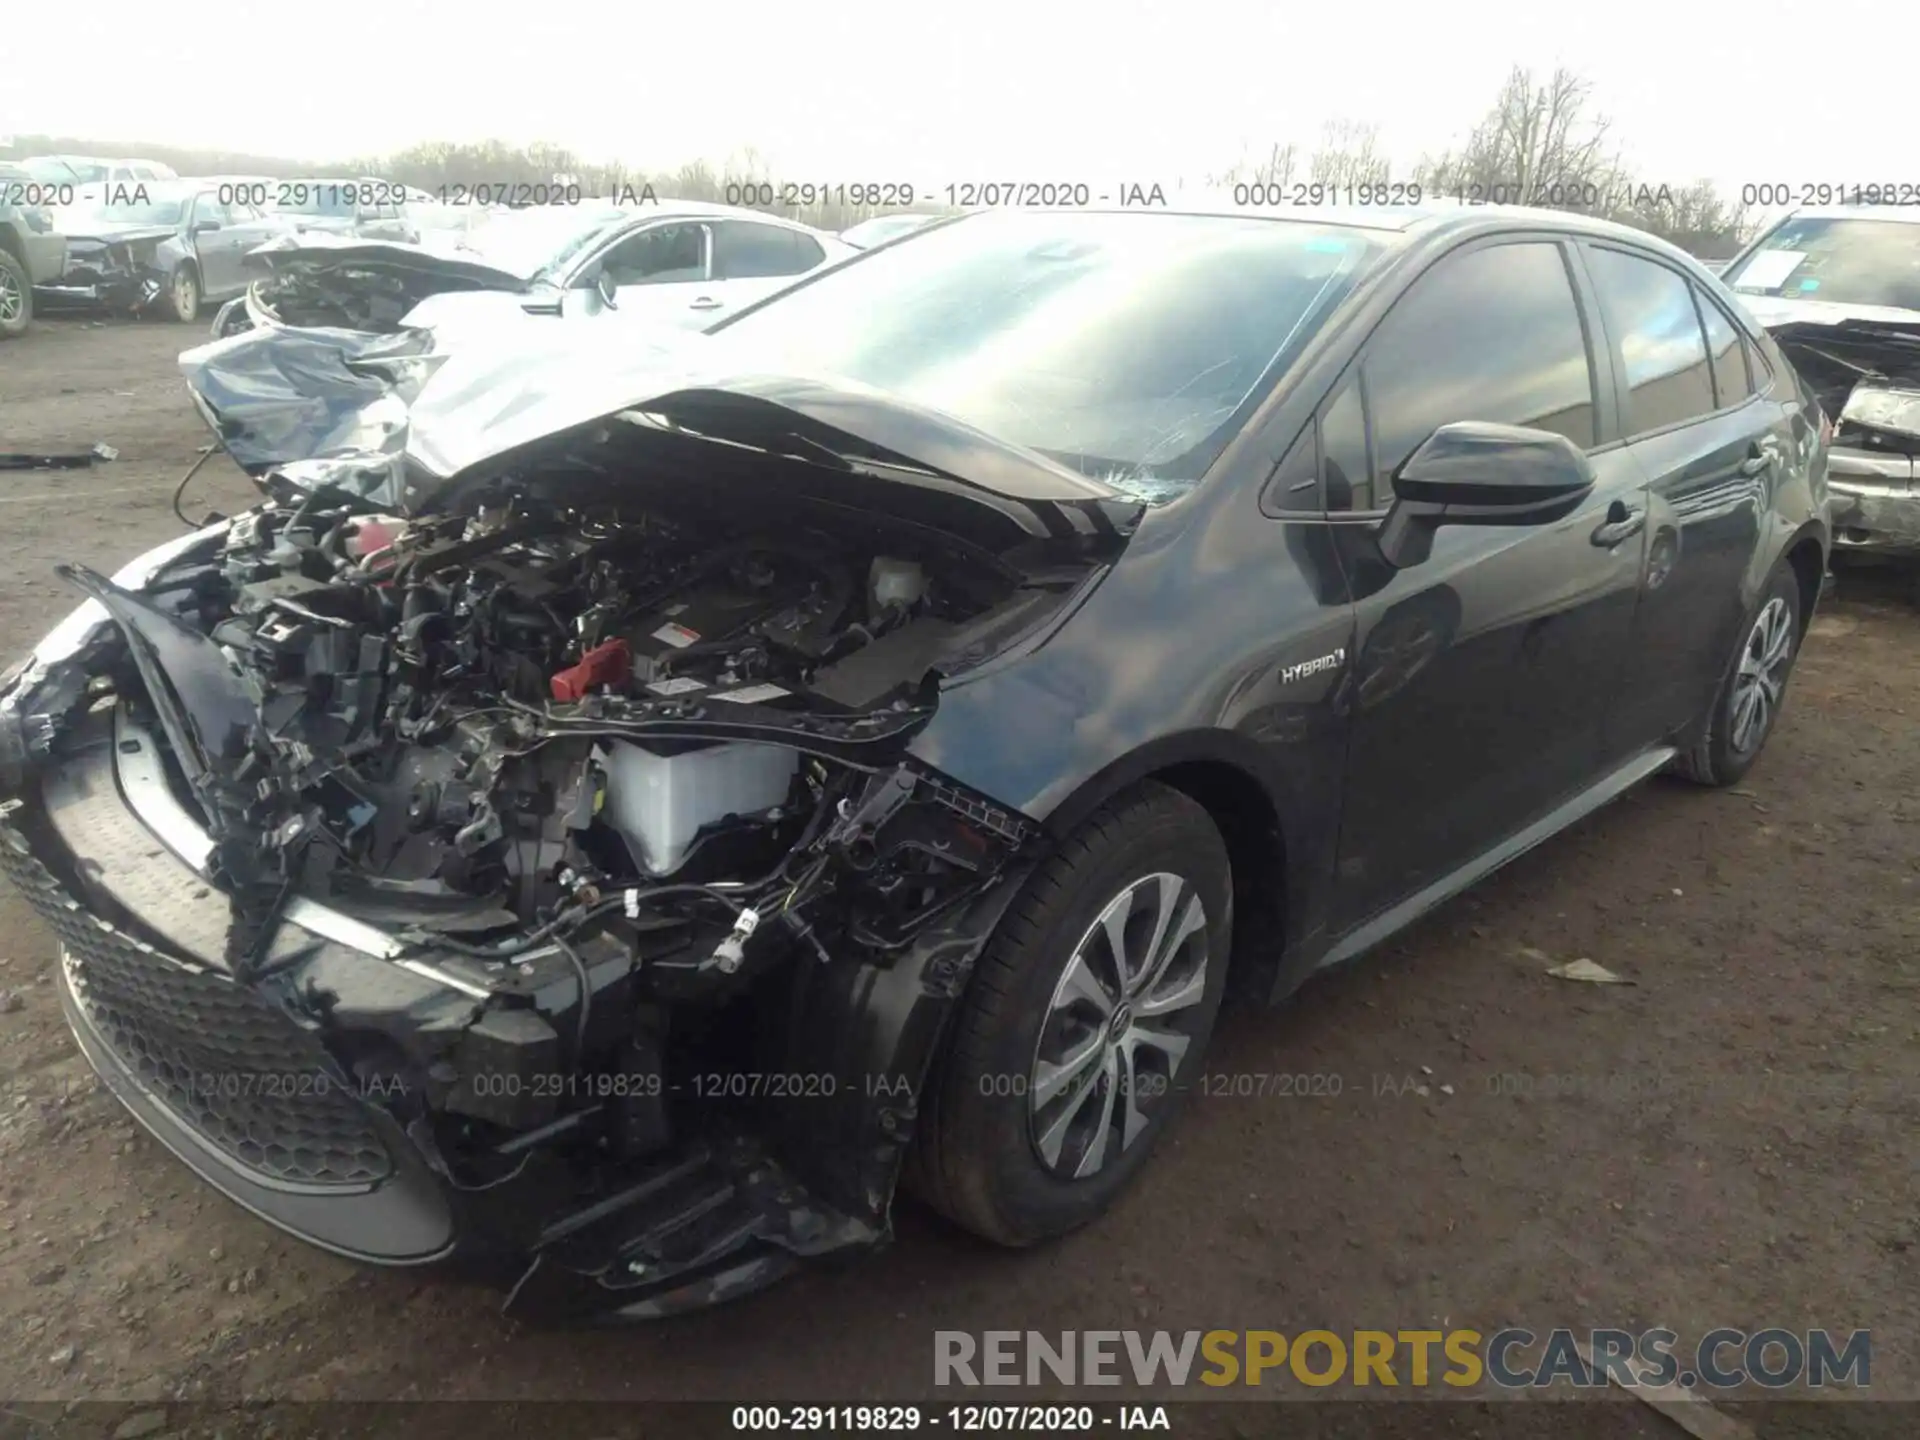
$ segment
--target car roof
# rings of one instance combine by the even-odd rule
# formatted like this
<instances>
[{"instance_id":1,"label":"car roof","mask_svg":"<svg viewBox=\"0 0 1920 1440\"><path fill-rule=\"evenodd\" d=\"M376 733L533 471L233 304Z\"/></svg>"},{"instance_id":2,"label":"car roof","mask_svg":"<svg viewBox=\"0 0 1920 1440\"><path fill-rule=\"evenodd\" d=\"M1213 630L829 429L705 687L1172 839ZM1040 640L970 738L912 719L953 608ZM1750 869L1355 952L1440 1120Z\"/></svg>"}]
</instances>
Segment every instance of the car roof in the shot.
<instances>
[{"instance_id":1,"label":"car roof","mask_svg":"<svg viewBox=\"0 0 1920 1440\"><path fill-rule=\"evenodd\" d=\"M1779 224L1791 219L1869 219L1920 225L1920 207L1862 205L1842 206L1808 206L1795 208L1767 227L1770 231Z\"/></svg>"},{"instance_id":2,"label":"car roof","mask_svg":"<svg viewBox=\"0 0 1920 1440\"><path fill-rule=\"evenodd\" d=\"M620 207L627 213L643 214L648 218L690 217L709 218L724 218L773 224L796 229L827 238L836 238L802 222L748 208L701 201L661 198L654 202Z\"/></svg>"},{"instance_id":3,"label":"car roof","mask_svg":"<svg viewBox=\"0 0 1920 1440\"><path fill-rule=\"evenodd\" d=\"M1678 248L1642 229L1569 211L1539 207L1442 201L1430 201L1415 205L1391 206L1303 206L1263 207L1218 203L1184 204L1174 207L1083 208L1050 212L1064 214L1182 215L1205 218L1259 219L1279 223L1310 223L1371 231L1390 247L1419 238L1538 228L1604 239L1622 240L1684 255ZM968 214L996 213L978 210Z\"/></svg>"}]
</instances>

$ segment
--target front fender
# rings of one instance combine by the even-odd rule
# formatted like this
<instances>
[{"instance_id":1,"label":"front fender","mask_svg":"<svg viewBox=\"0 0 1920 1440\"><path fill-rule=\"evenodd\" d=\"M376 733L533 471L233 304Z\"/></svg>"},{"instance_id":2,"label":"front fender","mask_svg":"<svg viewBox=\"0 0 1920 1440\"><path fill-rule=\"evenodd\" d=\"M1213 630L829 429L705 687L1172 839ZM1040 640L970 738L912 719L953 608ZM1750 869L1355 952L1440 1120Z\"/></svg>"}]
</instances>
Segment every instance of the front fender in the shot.
<instances>
[{"instance_id":1,"label":"front fender","mask_svg":"<svg viewBox=\"0 0 1920 1440\"><path fill-rule=\"evenodd\" d=\"M1031 871L1031 862L1014 866L951 921L922 931L898 956L809 968L797 983L787 1028L787 1068L814 1092L794 1102L788 1124L772 1127L791 1167L820 1198L846 1212L886 1228L894 1191L941 1045L978 958Z\"/></svg>"}]
</instances>

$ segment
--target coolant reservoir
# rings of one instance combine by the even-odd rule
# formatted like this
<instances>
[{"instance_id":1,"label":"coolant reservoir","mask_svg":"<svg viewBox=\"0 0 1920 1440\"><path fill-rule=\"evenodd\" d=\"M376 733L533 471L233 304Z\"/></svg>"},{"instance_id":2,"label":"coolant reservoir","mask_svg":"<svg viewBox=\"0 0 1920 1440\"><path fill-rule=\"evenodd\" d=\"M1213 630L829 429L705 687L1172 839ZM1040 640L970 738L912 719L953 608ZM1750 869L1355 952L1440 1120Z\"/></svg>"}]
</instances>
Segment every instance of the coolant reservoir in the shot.
<instances>
[{"instance_id":1,"label":"coolant reservoir","mask_svg":"<svg viewBox=\"0 0 1920 1440\"><path fill-rule=\"evenodd\" d=\"M786 803L800 760L799 752L781 746L751 743L727 743L669 754L658 753L634 742L613 741L607 752L605 802L600 816L623 837L635 861L652 877L665 877L677 871L702 828L732 816L757 816Z\"/></svg>"}]
</instances>

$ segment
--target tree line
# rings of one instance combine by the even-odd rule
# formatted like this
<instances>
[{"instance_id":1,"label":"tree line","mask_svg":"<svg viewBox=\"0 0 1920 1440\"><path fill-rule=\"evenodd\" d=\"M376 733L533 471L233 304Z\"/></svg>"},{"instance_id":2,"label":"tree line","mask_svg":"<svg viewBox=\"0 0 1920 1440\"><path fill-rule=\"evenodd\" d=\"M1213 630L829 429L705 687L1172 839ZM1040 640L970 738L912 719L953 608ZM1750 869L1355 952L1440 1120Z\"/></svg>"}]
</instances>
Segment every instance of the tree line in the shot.
<instances>
[{"instance_id":1,"label":"tree line","mask_svg":"<svg viewBox=\"0 0 1920 1440\"><path fill-rule=\"evenodd\" d=\"M1746 205L1729 203L1708 180L1653 179L1633 173L1611 141L1611 121L1593 107L1590 82L1564 67L1541 79L1524 67L1514 67L1488 110L1459 146L1420 158L1410 174L1396 176L1380 150L1375 126L1342 120L1327 125L1318 145L1307 151L1294 142L1277 142L1210 179L1217 185L1261 185L1282 190L1364 187L1393 194L1393 181L1419 187L1423 197L1482 203L1522 204L1589 214L1635 226L1705 258L1730 258L1751 235L1754 220Z\"/></svg>"}]
</instances>

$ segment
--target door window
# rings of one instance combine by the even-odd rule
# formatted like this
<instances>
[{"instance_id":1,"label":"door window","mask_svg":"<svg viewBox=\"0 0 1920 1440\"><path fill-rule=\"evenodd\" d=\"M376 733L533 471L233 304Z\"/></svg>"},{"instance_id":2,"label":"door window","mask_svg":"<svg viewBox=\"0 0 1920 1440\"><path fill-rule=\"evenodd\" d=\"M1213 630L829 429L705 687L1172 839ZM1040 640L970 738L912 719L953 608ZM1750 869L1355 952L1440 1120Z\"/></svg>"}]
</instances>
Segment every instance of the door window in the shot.
<instances>
[{"instance_id":1,"label":"door window","mask_svg":"<svg viewBox=\"0 0 1920 1440\"><path fill-rule=\"evenodd\" d=\"M626 238L611 249L603 259L603 268L619 286L696 281L707 278L705 224L670 223L652 226Z\"/></svg>"},{"instance_id":2,"label":"door window","mask_svg":"<svg viewBox=\"0 0 1920 1440\"><path fill-rule=\"evenodd\" d=\"M1695 297L1705 328L1711 369L1718 406L1724 408L1740 404L1754 390L1744 347L1737 328L1715 301L1696 286Z\"/></svg>"},{"instance_id":3,"label":"door window","mask_svg":"<svg viewBox=\"0 0 1920 1440\"><path fill-rule=\"evenodd\" d=\"M810 260L797 241L804 238L783 227L743 221L724 221L715 226L714 272L717 279L737 279L797 275L817 263L821 253L817 244L808 243L815 256Z\"/></svg>"},{"instance_id":4,"label":"door window","mask_svg":"<svg viewBox=\"0 0 1920 1440\"><path fill-rule=\"evenodd\" d=\"M1588 250L1589 269L1625 362L1627 394L1623 399L1625 433L1632 437L1712 413L1716 407L1711 366L1700 320L1687 279L1677 271L1645 258L1597 246Z\"/></svg>"},{"instance_id":5,"label":"door window","mask_svg":"<svg viewBox=\"0 0 1920 1440\"><path fill-rule=\"evenodd\" d=\"M220 202L216 193L206 192L198 196L194 204L193 219L194 224L206 221L212 221L224 227L233 222L228 206Z\"/></svg>"},{"instance_id":6,"label":"door window","mask_svg":"<svg viewBox=\"0 0 1920 1440\"><path fill-rule=\"evenodd\" d=\"M1595 445L1595 406L1588 343L1559 245L1545 240L1483 246L1443 258L1395 305L1369 343L1363 368L1373 438L1371 507L1391 504L1391 476L1437 428L1452 422L1479 421L1531 427L1563 435L1584 449Z\"/></svg>"}]
</instances>

